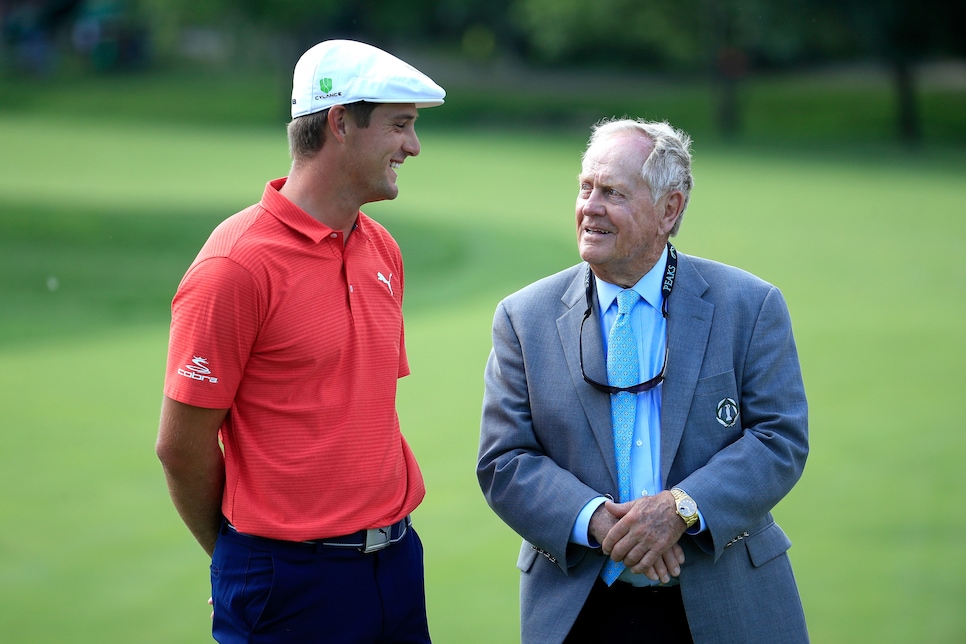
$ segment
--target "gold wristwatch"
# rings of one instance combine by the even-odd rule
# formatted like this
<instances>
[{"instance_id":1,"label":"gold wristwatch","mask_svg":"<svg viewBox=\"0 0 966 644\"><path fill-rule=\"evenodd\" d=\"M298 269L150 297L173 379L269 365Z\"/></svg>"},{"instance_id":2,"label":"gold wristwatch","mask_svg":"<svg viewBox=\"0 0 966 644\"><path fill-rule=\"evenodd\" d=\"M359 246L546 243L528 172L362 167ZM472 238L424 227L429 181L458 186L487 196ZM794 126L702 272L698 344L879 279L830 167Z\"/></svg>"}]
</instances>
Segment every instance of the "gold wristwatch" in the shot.
<instances>
[{"instance_id":1,"label":"gold wristwatch","mask_svg":"<svg viewBox=\"0 0 966 644\"><path fill-rule=\"evenodd\" d=\"M670 491L675 500L677 514L686 522L686 528L690 528L699 520L696 502L686 493L682 490L678 488L672 488Z\"/></svg>"}]
</instances>

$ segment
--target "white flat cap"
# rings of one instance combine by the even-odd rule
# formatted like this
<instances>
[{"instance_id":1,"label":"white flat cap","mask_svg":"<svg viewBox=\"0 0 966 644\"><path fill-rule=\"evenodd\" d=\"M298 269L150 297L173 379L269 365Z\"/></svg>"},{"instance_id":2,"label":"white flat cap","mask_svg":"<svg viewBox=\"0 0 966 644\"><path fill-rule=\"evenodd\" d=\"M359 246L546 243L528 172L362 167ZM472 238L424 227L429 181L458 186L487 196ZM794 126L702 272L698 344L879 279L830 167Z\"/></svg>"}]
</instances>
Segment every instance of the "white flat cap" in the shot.
<instances>
[{"instance_id":1,"label":"white flat cap","mask_svg":"<svg viewBox=\"0 0 966 644\"><path fill-rule=\"evenodd\" d=\"M378 103L413 103L419 108L438 106L444 102L445 91L427 76L398 58L378 48L359 42L347 40L331 40L319 43L304 53L296 64L293 77L292 107L291 112L293 118L328 109L334 105L366 101Z\"/></svg>"}]
</instances>

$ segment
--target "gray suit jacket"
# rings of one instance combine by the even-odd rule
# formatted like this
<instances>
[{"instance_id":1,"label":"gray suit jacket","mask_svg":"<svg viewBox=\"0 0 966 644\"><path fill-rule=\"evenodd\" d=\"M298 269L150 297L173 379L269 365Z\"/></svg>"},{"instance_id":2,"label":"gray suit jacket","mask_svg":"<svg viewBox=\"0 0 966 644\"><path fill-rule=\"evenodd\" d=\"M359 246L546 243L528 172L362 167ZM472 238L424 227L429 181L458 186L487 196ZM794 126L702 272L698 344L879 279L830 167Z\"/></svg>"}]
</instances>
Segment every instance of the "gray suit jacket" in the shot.
<instances>
[{"instance_id":1,"label":"gray suit jacket","mask_svg":"<svg viewBox=\"0 0 966 644\"><path fill-rule=\"evenodd\" d=\"M789 316L783 297L776 288L739 269L679 254L677 277L668 304L669 360L662 392L661 448L662 478L667 488L680 485L695 499L708 527L701 535L681 538L686 558L679 580L695 643L805 642L808 638L803 611L787 553L791 543L769 513L800 478L808 452L806 400ZM586 305L584 281L588 266L581 264L536 282L503 300L495 311L492 349L487 364L477 473L485 498L496 513L524 539L518 562L521 573L521 630L523 643L560 643L569 631L606 559L600 552L568 542L578 512L590 499L605 494L618 497L609 398L584 382L579 365L578 330ZM606 383L602 341L596 316L584 328L585 368L590 377ZM718 403L728 397L737 403L740 415L731 427L718 420Z\"/></svg>"}]
</instances>

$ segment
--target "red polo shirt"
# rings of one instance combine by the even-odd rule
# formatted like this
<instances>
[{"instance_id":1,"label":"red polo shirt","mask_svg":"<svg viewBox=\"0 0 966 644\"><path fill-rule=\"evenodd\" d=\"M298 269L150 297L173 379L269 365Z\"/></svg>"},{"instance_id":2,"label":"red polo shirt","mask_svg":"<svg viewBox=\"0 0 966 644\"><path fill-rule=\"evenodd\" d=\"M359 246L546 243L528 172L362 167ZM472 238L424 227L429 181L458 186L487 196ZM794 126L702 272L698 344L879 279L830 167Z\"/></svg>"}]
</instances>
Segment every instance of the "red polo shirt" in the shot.
<instances>
[{"instance_id":1,"label":"red polo shirt","mask_svg":"<svg viewBox=\"0 0 966 644\"><path fill-rule=\"evenodd\" d=\"M385 228L360 212L357 225L345 244L342 233L325 226L278 193L285 178L268 183L261 201L228 219L215 229L184 277L174 298L165 387L166 396L193 406L230 409L221 430L227 475L222 510L238 531L272 538L299 541L352 533L359 530L389 525L403 518L417 506L426 492L418 465L400 430L395 408L396 380L410 373L405 351L402 304L404 282L401 252Z\"/></svg>"}]
</instances>

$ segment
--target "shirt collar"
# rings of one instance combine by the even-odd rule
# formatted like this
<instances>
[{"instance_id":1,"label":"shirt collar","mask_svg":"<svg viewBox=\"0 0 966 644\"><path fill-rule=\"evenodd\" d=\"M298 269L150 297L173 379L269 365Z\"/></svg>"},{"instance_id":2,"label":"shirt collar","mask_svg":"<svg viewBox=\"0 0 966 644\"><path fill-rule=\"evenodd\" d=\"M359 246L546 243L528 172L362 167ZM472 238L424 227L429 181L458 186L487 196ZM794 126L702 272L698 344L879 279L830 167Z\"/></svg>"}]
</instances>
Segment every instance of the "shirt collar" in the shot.
<instances>
[{"instance_id":1,"label":"shirt collar","mask_svg":"<svg viewBox=\"0 0 966 644\"><path fill-rule=\"evenodd\" d=\"M662 288L667 260L668 249L666 245L660 258L650 270L632 287L646 302L660 312L662 305ZM609 309L623 288L617 285L602 280L595 275L595 284L601 315Z\"/></svg>"},{"instance_id":2,"label":"shirt collar","mask_svg":"<svg viewBox=\"0 0 966 644\"><path fill-rule=\"evenodd\" d=\"M264 208L282 223L318 243L327 237L338 232L313 217L284 196L279 191L288 179L284 177L270 181L266 184L261 203ZM365 216L360 212L353 230L357 235L360 228L365 228ZM368 237L368 231L364 231L366 237Z\"/></svg>"}]
</instances>

